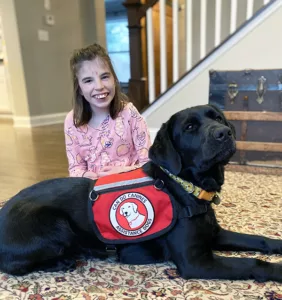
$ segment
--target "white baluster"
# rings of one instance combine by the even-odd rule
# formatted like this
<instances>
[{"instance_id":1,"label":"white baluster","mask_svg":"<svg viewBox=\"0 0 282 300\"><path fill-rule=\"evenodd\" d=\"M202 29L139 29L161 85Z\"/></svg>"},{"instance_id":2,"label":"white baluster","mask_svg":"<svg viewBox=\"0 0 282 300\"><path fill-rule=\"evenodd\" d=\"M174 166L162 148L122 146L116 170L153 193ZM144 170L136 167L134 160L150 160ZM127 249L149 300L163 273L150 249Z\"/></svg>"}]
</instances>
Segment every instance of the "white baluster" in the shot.
<instances>
[{"instance_id":1,"label":"white baluster","mask_svg":"<svg viewBox=\"0 0 282 300\"><path fill-rule=\"evenodd\" d=\"M153 19L152 8L149 8L146 13L147 33L147 44L148 72L148 81L149 99L149 103L152 103L155 99L156 98L155 93L155 72L154 51L154 47L153 26Z\"/></svg>"},{"instance_id":2,"label":"white baluster","mask_svg":"<svg viewBox=\"0 0 282 300\"><path fill-rule=\"evenodd\" d=\"M201 59L205 57L206 53L206 35L207 29L206 29L207 11L207 0L201 0L201 5L200 24L200 57Z\"/></svg>"},{"instance_id":3,"label":"white baluster","mask_svg":"<svg viewBox=\"0 0 282 300\"><path fill-rule=\"evenodd\" d=\"M254 4L254 0L247 0L247 5L246 20L247 20L252 17L253 13Z\"/></svg>"},{"instance_id":4,"label":"white baluster","mask_svg":"<svg viewBox=\"0 0 282 300\"><path fill-rule=\"evenodd\" d=\"M216 0L215 11L215 47L219 45L221 40L221 30L222 8L222 0Z\"/></svg>"},{"instance_id":5,"label":"white baluster","mask_svg":"<svg viewBox=\"0 0 282 300\"><path fill-rule=\"evenodd\" d=\"M161 93L165 92L167 88L167 67L166 46L166 5L165 0L161 0L159 1L160 5L160 67L161 87Z\"/></svg>"},{"instance_id":6,"label":"white baluster","mask_svg":"<svg viewBox=\"0 0 282 300\"><path fill-rule=\"evenodd\" d=\"M236 31L237 25L237 0L231 0L231 10L230 14L231 12L230 25L230 34L231 34Z\"/></svg>"},{"instance_id":7,"label":"white baluster","mask_svg":"<svg viewBox=\"0 0 282 300\"><path fill-rule=\"evenodd\" d=\"M187 71L191 69L192 67L192 51L193 47L192 42L192 0L186 0L186 23L186 69Z\"/></svg>"},{"instance_id":8,"label":"white baluster","mask_svg":"<svg viewBox=\"0 0 282 300\"><path fill-rule=\"evenodd\" d=\"M178 17L178 0L173 0L173 44L173 82L175 82L178 80L179 76L179 46L178 48L179 42L179 37L178 26L179 22Z\"/></svg>"}]
</instances>

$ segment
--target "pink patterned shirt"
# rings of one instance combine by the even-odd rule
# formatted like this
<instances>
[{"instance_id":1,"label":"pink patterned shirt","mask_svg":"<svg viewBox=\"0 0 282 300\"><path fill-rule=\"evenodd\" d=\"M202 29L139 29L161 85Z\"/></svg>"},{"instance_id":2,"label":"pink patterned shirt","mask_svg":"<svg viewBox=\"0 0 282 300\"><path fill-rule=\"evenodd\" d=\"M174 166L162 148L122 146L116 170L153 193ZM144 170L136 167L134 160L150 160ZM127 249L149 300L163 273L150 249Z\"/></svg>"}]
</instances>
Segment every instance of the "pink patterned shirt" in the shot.
<instances>
[{"instance_id":1,"label":"pink patterned shirt","mask_svg":"<svg viewBox=\"0 0 282 300\"><path fill-rule=\"evenodd\" d=\"M141 165L148 161L148 151L151 145L150 136L145 120L139 113L132 103L128 103L114 121L109 114L104 121L96 129L86 125L76 128L73 123L73 111L69 112L65 120L64 126L65 136L66 150L69 166L69 175L72 177L81 177L86 171L90 171L97 173L105 166L126 166Z\"/></svg>"}]
</instances>

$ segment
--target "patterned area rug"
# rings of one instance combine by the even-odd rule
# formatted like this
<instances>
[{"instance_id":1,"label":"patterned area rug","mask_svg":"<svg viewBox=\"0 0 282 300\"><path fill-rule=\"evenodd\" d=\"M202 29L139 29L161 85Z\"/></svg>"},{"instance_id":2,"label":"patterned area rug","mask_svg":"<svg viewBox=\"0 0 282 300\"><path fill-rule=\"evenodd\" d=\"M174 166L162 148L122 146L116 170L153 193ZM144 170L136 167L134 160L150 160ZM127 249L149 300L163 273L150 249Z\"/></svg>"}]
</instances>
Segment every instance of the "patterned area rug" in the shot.
<instances>
[{"instance_id":1,"label":"patterned area rug","mask_svg":"<svg viewBox=\"0 0 282 300\"><path fill-rule=\"evenodd\" d=\"M179 277L172 263L154 265L136 266L121 265L112 261L87 260L89 261L78 261L76 270L65 273L33 273L27 276L15 277L0 273L0 299L39 300L58 300L81 299L87 300L126 299L164 299L168 300L181 299L199 300L204 299L216 300L225 299L282 299L282 284L274 282L258 283L252 280L245 281L211 280L184 280ZM216 209L218 220L224 228L240 232L259 234L274 238L282 238L282 177L270 175L257 175L235 172L226 172L226 181L222 195L223 201ZM219 255L242 257L258 257L264 260L275 262L282 261L282 257L278 255L267 256L259 253L249 253L223 252Z\"/></svg>"}]
</instances>

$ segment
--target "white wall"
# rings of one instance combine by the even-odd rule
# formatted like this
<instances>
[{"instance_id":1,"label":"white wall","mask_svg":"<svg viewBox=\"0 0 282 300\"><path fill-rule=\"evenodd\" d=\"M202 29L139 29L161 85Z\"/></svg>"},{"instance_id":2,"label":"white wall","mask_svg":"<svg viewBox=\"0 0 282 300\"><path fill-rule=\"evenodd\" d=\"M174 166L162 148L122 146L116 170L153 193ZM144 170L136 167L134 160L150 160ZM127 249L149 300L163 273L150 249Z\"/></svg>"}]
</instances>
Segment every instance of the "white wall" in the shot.
<instances>
[{"instance_id":1,"label":"white wall","mask_svg":"<svg viewBox=\"0 0 282 300\"><path fill-rule=\"evenodd\" d=\"M11 83L10 95L8 86L8 97L11 111L16 127L20 119L29 125L31 118L49 116L50 118L63 115L71 109L72 97L71 76L69 68L69 59L74 49L80 48L96 41L105 46L105 11L104 2L100 0L51 0L51 11L44 10L44 0L0 0L0 13L2 20L7 56L5 62L9 76L7 81ZM38 29L47 31L49 35L48 41L38 40ZM55 18L55 26L49 26L45 21L46 14L52 14ZM60 117L58 121L63 121L64 117Z\"/></svg>"},{"instance_id":2,"label":"white wall","mask_svg":"<svg viewBox=\"0 0 282 300\"><path fill-rule=\"evenodd\" d=\"M143 114L147 121L149 126L152 130L152 137L154 137L154 128L159 128L162 123L168 120L169 117L176 112L185 108L208 103L209 95L209 70L213 69L218 70L233 70L256 69L282 69L282 40L281 36L282 20L282 1L279 0L277 6L281 6L276 10L263 22L250 32L241 40L226 52L206 66L204 70L180 90L171 95L170 99L161 105L156 103L157 105ZM159 103L162 103L162 99L159 99ZM173 90L168 93L172 94Z\"/></svg>"},{"instance_id":3,"label":"white wall","mask_svg":"<svg viewBox=\"0 0 282 300\"><path fill-rule=\"evenodd\" d=\"M8 75L6 79L8 91L8 99L10 108L15 115L19 114L24 115L28 115L29 113L28 101L26 85L22 57L20 49L20 42L16 17L15 10L15 5L14 1L8 1L0 0L0 10L2 22L2 26L5 42L5 58L4 56L5 64L5 70ZM19 99L15 106L15 100Z\"/></svg>"},{"instance_id":4,"label":"white wall","mask_svg":"<svg viewBox=\"0 0 282 300\"><path fill-rule=\"evenodd\" d=\"M8 89L6 77L6 72L4 63L3 58L4 60L4 40L2 26L1 13L1 9L0 12L0 115L4 113L6 114L7 113L11 112L11 107L10 102L8 98Z\"/></svg>"},{"instance_id":5,"label":"white wall","mask_svg":"<svg viewBox=\"0 0 282 300\"><path fill-rule=\"evenodd\" d=\"M192 65L194 65L200 60L200 23L201 5L201 1L197 0L192 0ZM179 73L181 77L186 71L186 13L185 0L179 0L180 9L178 14L179 26ZM214 48L215 38L215 0L208 0L207 3L206 36L206 53L209 53ZM230 33L230 19L231 1L223 0L221 8L221 42L227 38ZM241 0L237 2L237 20L236 25L238 29L246 20L247 0ZM254 2L253 13L255 14L264 4L264 0L255 0Z\"/></svg>"},{"instance_id":6,"label":"white wall","mask_svg":"<svg viewBox=\"0 0 282 300\"><path fill-rule=\"evenodd\" d=\"M5 67L3 63L1 61L0 64L0 114L4 113L8 113L11 112L10 102L9 101L8 97L7 84L6 80Z\"/></svg>"}]
</instances>

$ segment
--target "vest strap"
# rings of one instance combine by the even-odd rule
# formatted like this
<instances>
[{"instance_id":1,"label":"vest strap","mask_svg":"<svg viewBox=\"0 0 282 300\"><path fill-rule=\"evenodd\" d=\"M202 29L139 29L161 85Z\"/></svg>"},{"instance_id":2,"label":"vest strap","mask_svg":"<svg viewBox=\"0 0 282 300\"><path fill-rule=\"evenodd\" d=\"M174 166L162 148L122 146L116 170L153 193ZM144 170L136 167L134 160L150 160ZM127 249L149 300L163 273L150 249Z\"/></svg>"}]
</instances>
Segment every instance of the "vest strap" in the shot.
<instances>
[{"instance_id":1,"label":"vest strap","mask_svg":"<svg viewBox=\"0 0 282 300\"><path fill-rule=\"evenodd\" d=\"M208 205L204 204L206 205L187 206L182 209L179 214L179 219L186 218L190 218L196 215L198 215L206 213L208 209Z\"/></svg>"},{"instance_id":2,"label":"vest strap","mask_svg":"<svg viewBox=\"0 0 282 300\"><path fill-rule=\"evenodd\" d=\"M117 249L115 245L106 245L106 249L105 249L109 257L110 256L116 256L117 254Z\"/></svg>"}]
</instances>

